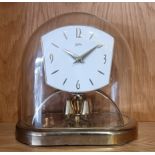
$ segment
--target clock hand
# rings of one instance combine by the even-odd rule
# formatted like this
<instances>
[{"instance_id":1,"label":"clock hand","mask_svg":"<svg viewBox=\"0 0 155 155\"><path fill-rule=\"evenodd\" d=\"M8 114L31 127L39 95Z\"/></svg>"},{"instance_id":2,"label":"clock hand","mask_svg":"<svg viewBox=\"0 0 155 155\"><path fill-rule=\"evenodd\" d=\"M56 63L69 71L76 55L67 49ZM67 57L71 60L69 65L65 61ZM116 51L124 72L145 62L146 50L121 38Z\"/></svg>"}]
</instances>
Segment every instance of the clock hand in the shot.
<instances>
[{"instance_id":1,"label":"clock hand","mask_svg":"<svg viewBox=\"0 0 155 155\"><path fill-rule=\"evenodd\" d=\"M84 57L85 58L90 54L97 48L99 48L103 46L102 44L99 44L94 47L90 49L83 54L77 57L74 63L81 62L83 62Z\"/></svg>"},{"instance_id":2,"label":"clock hand","mask_svg":"<svg viewBox=\"0 0 155 155\"><path fill-rule=\"evenodd\" d=\"M69 55L75 60L77 60L77 59L79 56L78 55L74 53L69 51L70 50L64 49L65 52Z\"/></svg>"}]
</instances>

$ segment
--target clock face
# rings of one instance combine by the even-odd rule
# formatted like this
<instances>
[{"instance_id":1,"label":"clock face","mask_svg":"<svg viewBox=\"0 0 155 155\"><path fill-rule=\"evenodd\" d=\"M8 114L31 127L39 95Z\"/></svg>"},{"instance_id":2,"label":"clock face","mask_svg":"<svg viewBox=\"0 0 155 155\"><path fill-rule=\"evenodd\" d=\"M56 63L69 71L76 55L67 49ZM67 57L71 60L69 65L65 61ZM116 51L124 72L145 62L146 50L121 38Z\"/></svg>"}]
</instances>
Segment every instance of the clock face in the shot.
<instances>
[{"instance_id":1,"label":"clock face","mask_svg":"<svg viewBox=\"0 0 155 155\"><path fill-rule=\"evenodd\" d=\"M105 86L109 83L113 53L114 42L114 38L110 35L101 30L93 27L80 25L69 26L61 27L50 32L49 32L41 37L42 48L43 52L44 60L44 66L45 70L46 82L48 85L60 90L79 93L91 91L96 90Z\"/></svg>"}]
</instances>

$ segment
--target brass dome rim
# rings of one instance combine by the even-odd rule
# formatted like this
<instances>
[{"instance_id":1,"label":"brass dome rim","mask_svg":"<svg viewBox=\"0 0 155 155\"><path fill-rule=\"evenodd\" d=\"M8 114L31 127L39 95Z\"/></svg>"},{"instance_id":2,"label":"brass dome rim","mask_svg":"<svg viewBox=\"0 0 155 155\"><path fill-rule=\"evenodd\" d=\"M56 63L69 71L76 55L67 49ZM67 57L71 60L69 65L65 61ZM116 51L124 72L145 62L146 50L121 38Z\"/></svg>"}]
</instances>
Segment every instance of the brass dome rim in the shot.
<instances>
[{"instance_id":1,"label":"brass dome rim","mask_svg":"<svg viewBox=\"0 0 155 155\"><path fill-rule=\"evenodd\" d=\"M29 126L23 126L23 124L19 121L16 126L16 139L22 143L27 144L33 146L56 146L58 145L63 146L68 145L72 146L81 145L88 145L86 146L95 145L106 145L104 146L113 145L120 145L125 144L136 139L137 139L138 133L138 128L137 124L135 120L129 118L129 122L124 126L120 128L109 129L95 128L87 128L83 129L75 128L49 128L45 129L28 127Z\"/></svg>"}]
</instances>

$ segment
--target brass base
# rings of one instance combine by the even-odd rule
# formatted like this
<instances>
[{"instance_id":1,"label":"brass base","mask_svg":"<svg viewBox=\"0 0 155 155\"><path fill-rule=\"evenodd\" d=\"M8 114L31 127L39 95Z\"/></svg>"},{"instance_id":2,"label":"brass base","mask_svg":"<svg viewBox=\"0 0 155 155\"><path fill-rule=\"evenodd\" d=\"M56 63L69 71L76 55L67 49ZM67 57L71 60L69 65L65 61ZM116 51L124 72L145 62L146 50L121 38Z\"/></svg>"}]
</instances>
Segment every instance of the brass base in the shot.
<instances>
[{"instance_id":1,"label":"brass base","mask_svg":"<svg viewBox=\"0 0 155 155\"><path fill-rule=\"evenodd\" d=\"M63 145L121 145L129 142L137 138L137 125L135 121L128 118L128 117L124 116L122 117L126 119L126 122L124 126L114 127L115 128L101 127L96 127L98 126L90 127L81 127L83 128L77 127L68 127L40 128L36 128L27 126L21 122L18 122L16 128L16 139L21 142L29 145L38 146L42 146Z\"/></svg>"}]
</instances>

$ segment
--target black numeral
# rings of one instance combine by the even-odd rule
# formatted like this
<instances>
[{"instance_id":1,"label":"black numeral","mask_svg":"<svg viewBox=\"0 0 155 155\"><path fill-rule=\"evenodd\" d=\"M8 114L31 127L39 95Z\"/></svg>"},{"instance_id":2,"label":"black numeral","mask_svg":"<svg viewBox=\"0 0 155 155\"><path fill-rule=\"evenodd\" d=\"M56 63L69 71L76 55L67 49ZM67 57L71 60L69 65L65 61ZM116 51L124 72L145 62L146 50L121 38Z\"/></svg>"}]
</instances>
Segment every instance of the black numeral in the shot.
<instances>
[{"instance_id":1,"label":"black numeral","mask_svg":"<svg viewBox=\"0 0 155 155\"><path fill-rule=\"evenodd\" d=\"M76 84L76 88L79 89L80 89L80 86L79 79Z\"/></svg>"},{"instance_id":2,"label":"black numeral","mask_svg":"<svg viewBox=\"0 0 155 155\"><path fill-rule=\"evenodd\" d=\"M50 54L49 57L51 64L53 61L53 54Z\"/></svg>"}]
</instances>

